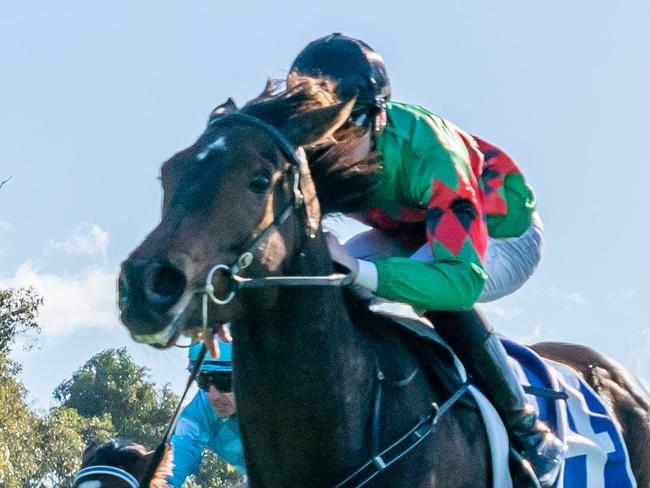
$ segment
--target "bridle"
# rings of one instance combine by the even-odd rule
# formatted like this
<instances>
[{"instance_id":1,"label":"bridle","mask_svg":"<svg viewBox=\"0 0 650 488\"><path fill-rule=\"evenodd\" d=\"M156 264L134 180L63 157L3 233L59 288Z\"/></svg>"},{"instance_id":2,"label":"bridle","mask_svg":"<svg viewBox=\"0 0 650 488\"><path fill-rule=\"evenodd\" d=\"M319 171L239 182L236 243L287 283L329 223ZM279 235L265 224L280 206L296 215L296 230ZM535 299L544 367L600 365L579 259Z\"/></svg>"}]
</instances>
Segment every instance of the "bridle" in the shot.
<instances>
[{"instance_id":1,"label":"bridle","mask_svg":"<svg viewBox=\"0 0 650 488\"><path fill-rule=\"evenodd\" d=\"M290 164L289 174L293 188L291 200L273 221L258 234L247 248L230 264L216 264L207 273L205 285L195 291L195 295L202 295L202 327L205 337L208 330L208 310L209 300L218 305L225 305L231 302L240 289L278 286L326 286L343 287L353 283L351 272L317 276L288 276L253 278L241 277L239 273L249 267L254 261L257 248L295 212L301 212L304 225L304 233L307 238L314 238L319 225L319 218L311 213L305 198L305 180L309 174L308 163L303 149L294 147L278 129L261 119L246 114L236 113L217 117L209 122L208 127L231 121L240 121L262 129L273 138ZM440 406L434 403L430 412L419 420L416 425L395 442L383 450L379 449L379 428L380 408L384 378L383 373L378 369L379 386L375 396L375 405L372 425L373 445L372 459L338 484L335 488L361 487L402 458L423 441L432 433L441 415L448 411L468 391L469 383L465 383ZM204 342L178 406L162 440L152 458L141 485L147 487L168 445L185 397L199 370L207 349ZM224 297L216 297L213 281L216 272L222 273L229 282L229 288ZM180 319L189 305L189 299L171 321L175 330L180 324Z\"/></svg>"},{"instance_id":2,"label":"bridle","mask_svg":"<svg viewBox=\"0 0 650 488\"><path fill-rule=\"evenodd\" d=\"M325 286L342 287L351 284L353 280L350 272L318 276L273 276L258 278L243 277L239 274L254 262L256 252L260 245L294 213L299 211L304 227L304 236L308 239L314 238L320 224L319 216L312 212L305 198L306 181L309 177L308 163L303 149L294 147L280 131L272 125L251 115L238 113L219 116L209 121L208 128L228 122L242 122L262 129L273 138L290 164L288 174L292 188L291 200L273 220L269 225L264 228L231 264L219 263L215 265L208 271L204 286L195 289L193 294L174 315L168 327L170 337L176 336L182 317L190 305L192 296L202 296L202 328L205 333L207 329L208 300L220 306L232 302L238 291L247 288L287 286ZM218 272L228 283L228 290L223 297L216 296L213 281Z\"/></svg>"},{"instance_id":3,"label":"bridle","mask_svg":"<svg viewBox=\"0 0 650 488\"><path fill-rule=\"evenodd\" d=\"M285 223L294 212L300 212L304 226L304 235L309 239L314 238L320 224L318 216L312 214L305 199L305 180L309 172L307 160L303 149L294 147L278 129L261 119L245 114L238 113L224 115L213 119L209 122L208 127L233 121L240 121L262 129L273 138L290 164L288 173L292 187L291 200L268 226L264 228L230 265L220 263L213 266L208 272L204 286L194 290L194 296L200 295L202 299L202 327L205 338L208 331L208 308L209 300L218 305L225 305L231 302L240 289L276 286L327 286L342 287L351 284L353 280L350 272L318 276L288 276L253 278L242 277L238 274L254 262L256 252L260 245L265 242L271 233ZM161 441L154 453L141 483L143 487L148 486L167 448L180 413L181 408L188 391L196 377L206 353L206 348L203 344L178 405ZM229 282L229 289L225 296L221 298L216 296L213 281L216 272L221 272ZM171 320L172 337L176 335L181 322L181 318L192 301L188 299Z\"/></svg>"},{"instance_id":4,"label":"bridle","mask_svg":"<svg viewBox=\"0 0 650 488\"><path fill-rule=\"evenodd\" d=\"M120 479L128 484L132 488L139 488L140 486L139 482L133 475L122 469L117 467L105 465L96 465L84 468L78 471L75 475L73 486L76 486L80 480L86 477L100 475L108 475Z\"/></svg>"},{"instance_id":5,"label":"bridle","mask_svg":"<svg viewBox=\"0 0 650 488\"><path fill-rule=\"evenodd\" d=\"M350 274L336 273L324 276L286 276L255 278L245 278L237 275L253 263L256 250L268 237L270 233L278 228L295 212L301 212L301 216L304 223L304 233L307 238L314 238L319 225L318 216L312 215L305 199L304 191L305 179L309 171L305 154L303 148L295 148L279 130L270 124L258 118L245 114L230 114L212 120L209 126L229 121L242 121L262 129L273 138L290 164L289 175L292 185L292 196L291 200L271 223L260 232L248 247L237 258L232 264L216 264L208 273L205 287L197 292L205 295L216 304L223 305L228 303L234 298L237 291L246 288L252 288L276 286L335 286L339 287L351 284L352 278ZM224 297L218 297L214 294L213 279L216 272L223 272L229 281L229 290Z\"/></svg>"}]
</instances>

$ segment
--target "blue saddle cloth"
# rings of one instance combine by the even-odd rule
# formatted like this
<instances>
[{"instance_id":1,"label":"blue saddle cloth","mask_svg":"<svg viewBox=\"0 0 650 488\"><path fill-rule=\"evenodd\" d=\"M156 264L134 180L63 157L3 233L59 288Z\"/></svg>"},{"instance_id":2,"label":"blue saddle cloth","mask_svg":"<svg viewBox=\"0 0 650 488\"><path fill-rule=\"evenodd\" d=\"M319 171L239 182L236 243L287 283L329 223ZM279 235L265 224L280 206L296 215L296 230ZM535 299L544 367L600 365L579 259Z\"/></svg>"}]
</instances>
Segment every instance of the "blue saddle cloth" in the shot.
<instances>
[{"instance_id":1,"label":"blue saddle cloth","mask_svg":"<svg viewBox=\"0 0 650 488\"><path fill-rule=\"evenodd\" d=\"M502 342L510 358L510 364L519 377L521 384L566 394L566 399L561 400L528 394L528 400L537 408L539 415L568 446L568 452L565 464L552 488L635 488L636 484L630 466L628 453L619 428L601 399L576 371L565 365L543 358L528 347L501 336ZM420 317L407 305L380 301L370 306L371 311L388 317L403 330L407 331L431 343L444 344L429 322ZM508 439L490 438L493 462L507 464L507 454L495 446ZM494 409L480 411L486 425L502 424ZM465 377L465 373L458 372L461 379Z\"/></svg>"},{"instance_id":2,"label":"blue saddle cloth","mask_svg":"<svg viewBox=\"0 0 650 488\"><path fill-rule=\"evenodd\" d=\"M628 455L621 433L601 399L585 381L572 369L564 365L542 358L529 348L505 338L501 339L512 361L512 366L520 376L522 384L564 392L567 396L566 400L559 400L537 396L529 396L530 401L537 406L540 418L546 422L568 446L569 450L563 470L553 488L631 488L637 486L630 468Z\"/></svg>"}]
</instances>

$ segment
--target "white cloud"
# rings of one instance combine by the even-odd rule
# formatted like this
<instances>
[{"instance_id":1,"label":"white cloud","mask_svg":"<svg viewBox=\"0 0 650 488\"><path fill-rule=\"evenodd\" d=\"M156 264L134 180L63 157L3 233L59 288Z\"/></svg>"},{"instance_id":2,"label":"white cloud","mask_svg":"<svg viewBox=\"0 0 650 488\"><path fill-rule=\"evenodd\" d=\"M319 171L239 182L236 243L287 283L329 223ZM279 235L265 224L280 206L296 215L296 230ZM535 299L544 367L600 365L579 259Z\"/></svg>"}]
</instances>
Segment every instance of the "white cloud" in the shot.
<instances>
[{"instance_id":1,"label":"white cloud","mask_svg":"<svg viewBox=\"0 0 650 488\"><path fill-rule=\"evenodd\" d=\"M43 335L47 337L61 337L69 335L81 328L103 328L115 326L118 322L117 315L115 282L117 273L98 266L87 267L73 274L55 274L43 272L37 265L29 260L20 265L13 277L6 279L0 278L0 287L32 287L45 299L40 311L38 322L43 327Z\"/></svg>"},{"instance_id":2,"label":"white cloud","mask_svg":"<svg viewBox=\"0 0 650 488\"><path fill-rule=\"evenodd\" d=\"M521 306L515 305L511 306L507 306L501 303L497 302L490 302L488 303L481 303L480 306L481 310L487 313L488 315L493 316L499 319L508 320L523 315L524 310Z\"/></svg>"},{"instance_id":3,"label":"white cloud","mask_svg":"<svg viewBox=\"0 0 650 488\"><path fill-rule=\"evenodd\" d=\"M522 334L521 333L513 337L517 341L526 344L532 344L544 339L548 333L547 329L546 331L539 321L534 324L533 329Z\"/></svg>"},{"instance_id":4,"label":"white cloud","mask_svg":"<svg viewBox=\"0 0 650 488\"><path fill-rule=\"evenodd\" d=\"M13 228L13 224L12 223L1 220L0 221L0 234L8 232Z\"/></svg>"},{"instance_id":5,"label":"white cloud","mask_svg":"<svg viewBox=\"0 0 650 488\"><path fill-rule=\"evenodd\" d=\"M563 305L563 311L568 312L572 310L576 305L586 309L590 304L590 300L583 294L579 292L568 292L560 290L555 287L549 287L544 289L534 291L535 293L544 297L555 299L560 301Z\"/></svg>"},{"instance_id":6,"label":"white cloud","mask_svg":"<svg viewBox=\"0 0 650 488\"><path fill-rule=\"evenodd\" d=\"M92 257L96 257L106 261L106 252L108 241L108 232L97 225L86 222L81 222L75 229L64 241L60 242L51 241L46 251L55 250L61 250L67 254L74 255L84 254Z\"/></svg>"}]
</instances>

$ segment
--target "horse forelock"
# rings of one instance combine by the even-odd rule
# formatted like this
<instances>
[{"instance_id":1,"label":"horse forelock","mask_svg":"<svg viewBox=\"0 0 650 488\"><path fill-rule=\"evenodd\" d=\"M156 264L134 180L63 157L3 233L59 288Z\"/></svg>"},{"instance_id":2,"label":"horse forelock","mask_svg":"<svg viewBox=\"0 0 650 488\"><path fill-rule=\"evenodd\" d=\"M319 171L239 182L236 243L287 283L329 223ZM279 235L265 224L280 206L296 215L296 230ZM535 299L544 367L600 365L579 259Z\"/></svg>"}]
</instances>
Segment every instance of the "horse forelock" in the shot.
<instances>
[{"instance_id":1,"label":"horse forelock","mask_svg":"<svg viewBox=\"0 0 650 488\"><path fill-rule=\"evenodd\" d=\"M360 160L354 157L355 150L367 129L348 124L336 132L331 140L315 147L307 148L309 164L318 197L325 212L359 210L365 206L368 199L380 184L379 176L382 167L380 158L375 152ZM310 111L333 106L340 102L334 90L335 84L326 78L317 78L302 76L292 73L286 81L269 81L261 94L243 106L240 112L260 119L279 129L292 118ZM232 104L225 103L230 107L228 111L215 109L212 119L235 112ZM214 142L207 138L203 144Z\"/></svg>"}]
</instances>

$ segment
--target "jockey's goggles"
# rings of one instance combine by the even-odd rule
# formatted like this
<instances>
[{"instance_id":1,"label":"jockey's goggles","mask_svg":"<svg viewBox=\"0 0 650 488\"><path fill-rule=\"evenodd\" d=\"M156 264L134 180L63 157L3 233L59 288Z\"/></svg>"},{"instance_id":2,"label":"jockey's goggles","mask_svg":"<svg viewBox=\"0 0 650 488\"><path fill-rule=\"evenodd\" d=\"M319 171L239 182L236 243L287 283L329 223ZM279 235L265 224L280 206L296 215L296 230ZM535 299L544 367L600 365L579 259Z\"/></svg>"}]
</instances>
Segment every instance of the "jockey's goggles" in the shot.
<instances>
[{"instance_id":1,"label":"jockey's goggles","mask_svg":"<svg viewBox=\"0 0 650 488\"><path fill-rule=\"evenodd\" d=\"M214 371L209 372L199 372L197 379L197 383L200 389L208 392L212 384L219 392L226 393L232 392L232 372Z\"/></svg>"}]
</instances>

